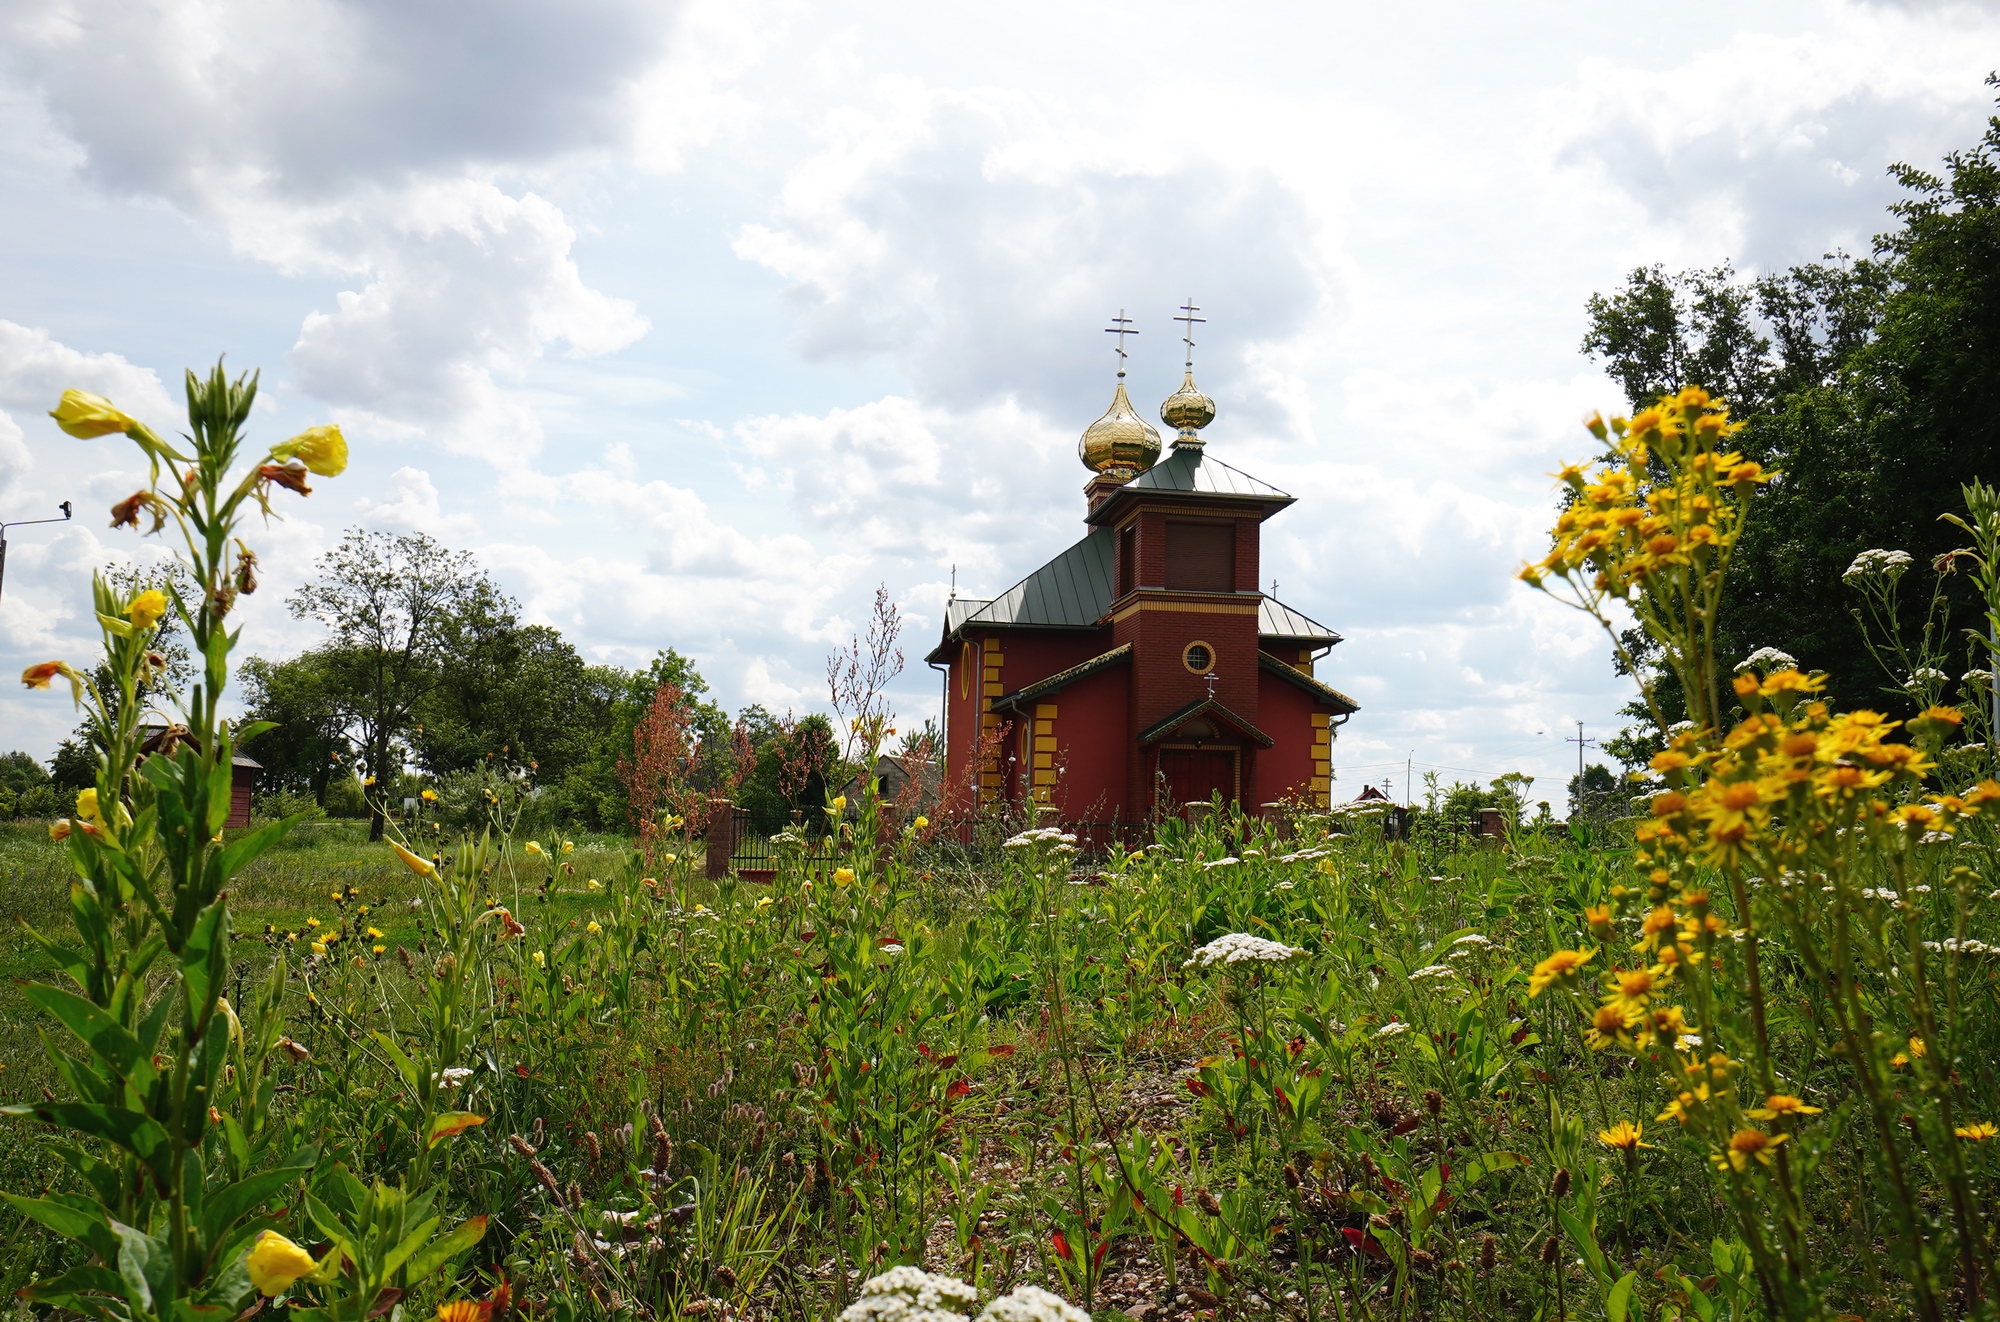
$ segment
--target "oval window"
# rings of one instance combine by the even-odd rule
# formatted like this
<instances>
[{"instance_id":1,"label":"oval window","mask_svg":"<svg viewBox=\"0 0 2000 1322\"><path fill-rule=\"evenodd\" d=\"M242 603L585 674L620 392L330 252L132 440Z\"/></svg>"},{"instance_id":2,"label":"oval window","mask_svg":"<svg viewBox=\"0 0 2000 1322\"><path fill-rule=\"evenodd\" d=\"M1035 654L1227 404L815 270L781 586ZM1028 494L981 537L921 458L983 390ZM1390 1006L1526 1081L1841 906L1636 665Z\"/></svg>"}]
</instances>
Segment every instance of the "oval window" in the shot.
<instances>
[{"instance_id":1,"label":"oval window","mask_svg":"<svg viewBox=\"0 0 2000 1322\"><path fill-rule=\"evenodd\" d=\"M1192 642L1184 649L1183 658L1185 667L1194 674L1206 674L1213 668L1215 659L1212 647L1207 642Z\"/></svg>"}]
</instances>

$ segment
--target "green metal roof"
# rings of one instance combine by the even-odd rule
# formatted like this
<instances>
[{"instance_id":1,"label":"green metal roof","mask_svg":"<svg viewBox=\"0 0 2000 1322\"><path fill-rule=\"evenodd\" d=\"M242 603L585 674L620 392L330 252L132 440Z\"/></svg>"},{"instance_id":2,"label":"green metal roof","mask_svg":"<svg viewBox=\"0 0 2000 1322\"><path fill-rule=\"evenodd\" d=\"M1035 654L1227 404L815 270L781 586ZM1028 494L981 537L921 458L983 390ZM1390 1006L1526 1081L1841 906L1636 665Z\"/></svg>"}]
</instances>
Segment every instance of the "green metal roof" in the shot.
<instances>
[{"instance_id":1,"label":"green metal roof","mask_svg":"<svg viewBox=\"0 0 2000 1322\"><path fill-rule=\"evenodd\" d=\"M1355 700L1261 651L1258 658L1260 667L1271 672L1305 690L1319 702L1336 708L1341 714L1350 715L1358 711L1359 707Z\"/></svg>"},{"instance_id":2,"label":"green metal roof","mask_svg":"<svg viewBox=\"0 0 2000 1322\"><path fill-rule=\"evenodd\" d=\"M1210 712L1215 713L1263 747L1271 747L1275 741L1256 726L1232 712L1229 708L1213 698L1202 698L1195 701L1150 726L1139 734L1138 741L1142 746L1157 741L1195 717Z\"/></svg>"},{"instance_id":3,"label":"green metal roof","mask_svg":"<svg viewBox=\"0 0 2000 1322\"><path fill-rule=\"evenodd\" d=\"M1114 545L1111 531L1094 528L1087 536L964 619L959 626L994 625L1087 628L1097 626L1113 601Z\"/></svg>"},{"instance_id":4,"label":"green metal roof","mask_svg":"<svg viewBox=\"0 0 2000 1322\"><path fill-rule=\"evenodd\" d=\"M1186 494L1253 500L1287 506L1296 499L1292 495L1208 455L1204 448L1175 446L1169 456L1117 489L1088 519L1092 524L1108 520L1114 507L1147 494Z\"/></svg>"},{"instance_id":5,"label":"green metal roof","mask_svg":"<svg viewBox=\"0 0 2000 1322\"><path fill-rule=\"evenodd\" d=\"M1260 604L1259 637L1293 639L1329 646L1342 641L1342 636L1332 629L1267 595Z\"/></svg>"}]
</instances>

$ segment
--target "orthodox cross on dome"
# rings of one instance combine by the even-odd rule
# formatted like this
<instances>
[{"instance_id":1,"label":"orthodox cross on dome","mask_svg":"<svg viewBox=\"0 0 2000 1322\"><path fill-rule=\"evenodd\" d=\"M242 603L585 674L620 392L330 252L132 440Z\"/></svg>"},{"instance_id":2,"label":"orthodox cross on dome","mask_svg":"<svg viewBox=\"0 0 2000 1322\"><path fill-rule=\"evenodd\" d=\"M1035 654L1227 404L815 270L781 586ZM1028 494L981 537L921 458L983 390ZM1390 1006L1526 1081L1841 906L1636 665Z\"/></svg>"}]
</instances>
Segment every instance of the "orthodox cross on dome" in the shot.
<instances>
[{"instance_id":1,"label":"orthodox cross on dome","mask_svg":"<svg viewBox=\"0 0 2000 1322\"><path fill-rule=\"evenodd\" d=\"M1193 304L1191 295L1189 303L1181 306L1180 310L1183 315L1173 319L1185 323L1185 332L1183 337L1186 348L1185 368L1191 372L1192 362L1192 351L1195 345L1192 335L1193 324L1205 324L1206 319L1193 315L1201 310L1199 306Z\"/></svg>"},{"instance_id":2,"label":"orthodox cross on dome","mask_svg":"<svg viewBox=\"0 0 2000 1322\"><path fill-rule=\"evenodd\" d=\"M1119 359L1117 375L1121 380L1126 375L1125 368L1126 351L1123 346L1123 340L1126 335L1140 333L1132 327L1132 320L1124 315L1124 309L1121 307L1119 315L1111 319L1115 325L1104 328L1106 333L1111 333L1118 337L1116 351Z\"/></svg>"}]
</instances>

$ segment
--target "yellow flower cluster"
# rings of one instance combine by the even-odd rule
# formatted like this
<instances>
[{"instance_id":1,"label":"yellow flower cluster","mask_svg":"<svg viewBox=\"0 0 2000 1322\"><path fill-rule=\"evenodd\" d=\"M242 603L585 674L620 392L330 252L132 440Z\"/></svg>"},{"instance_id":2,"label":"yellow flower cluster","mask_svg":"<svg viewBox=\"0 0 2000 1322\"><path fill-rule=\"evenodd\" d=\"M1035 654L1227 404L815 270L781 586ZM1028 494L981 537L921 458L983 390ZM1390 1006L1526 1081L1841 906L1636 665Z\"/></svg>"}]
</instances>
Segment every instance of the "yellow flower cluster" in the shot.
<instances>
[{"instance_id":1,"label":"yellow flower cluster","mask_svg":"<svg viewBox=\"0 0 2000 1322\"><path fill-rule=\"evenodd\" d=\"M1699 387L1690 387L1629 419L1592 416L1585 424L1612 452L1595 470L1569 464L1558 475L1573 493L1573 503L1562 513L1553 531L1553 548L1543 560L1520 571L1521 579L1538 587L1548 575L1589 582L1594 591L1627 600L1653 576L1671 572L1706 574L1717 552L1733 543L1741 519L1740 504L1728 495L1770 480L1761 466L1738 453L1721 451L1721 443L1744 425L1729 420L1727 408ZM1655 455L1665 461L1669 477L1661 482L1651 468Z\"/></svg>"}]
</instances>

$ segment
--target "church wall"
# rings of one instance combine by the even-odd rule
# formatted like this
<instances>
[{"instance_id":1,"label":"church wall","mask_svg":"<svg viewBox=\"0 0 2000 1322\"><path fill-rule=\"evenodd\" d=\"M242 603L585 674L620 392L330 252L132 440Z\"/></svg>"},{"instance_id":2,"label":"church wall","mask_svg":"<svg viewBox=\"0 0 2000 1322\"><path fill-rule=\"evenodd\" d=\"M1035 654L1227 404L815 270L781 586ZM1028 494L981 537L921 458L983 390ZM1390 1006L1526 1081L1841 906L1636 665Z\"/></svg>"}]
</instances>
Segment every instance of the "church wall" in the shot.
<instances>
[{"instance_id":1,"label":"church wall","mask_svg":"<svg viewBox=\"0 0 2000 1322\"><path fill-rule=\"evenodd\" d=\"M1307 693L1275 675L1259 671L1261 728L1274 739L1274 745L1258 753L1257 803L1302 799L1323 806L1326 777L1321 770L1329 765L1331 733L1330 714Z\"/></svg>"},{"instance_id":2,"label":"church wall","mask_svg":"<svg viewBox=\"0 0 2000 1322\"><path fill-rule=\"evenodd\" d=\"M1133 732L1128 725L1130 666L1112 666L1067 686L1047 704L1057 709L1049 727L1056 743L1054 760L1058 773L1051 801L1060 806L1065 821L1121 821L1144 815L1126 811L1128 768Z\"/></svg>"}]
</instances>

